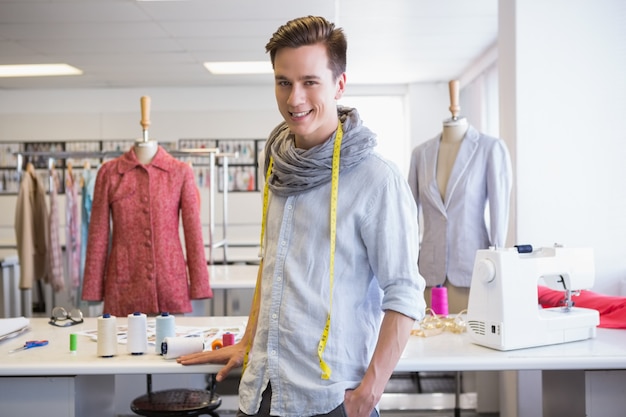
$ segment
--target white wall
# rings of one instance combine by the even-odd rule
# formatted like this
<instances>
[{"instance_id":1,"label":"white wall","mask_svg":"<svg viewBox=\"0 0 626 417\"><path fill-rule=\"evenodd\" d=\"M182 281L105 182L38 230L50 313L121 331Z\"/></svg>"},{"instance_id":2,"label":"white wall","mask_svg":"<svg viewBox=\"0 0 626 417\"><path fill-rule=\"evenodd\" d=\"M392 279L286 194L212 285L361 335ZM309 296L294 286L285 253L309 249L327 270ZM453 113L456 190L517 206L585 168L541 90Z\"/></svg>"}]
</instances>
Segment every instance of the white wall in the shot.
<instances>
[{"instance_id":1,"label":"white wall","mask_svg":"<svg viewBox=\"0 0 626 417\"><path fill-rule=\"evenodd\" d=\"M408 104L411 122L410 127L411 150L418 145L434 137L442 131L442 122L451 116L449 109L450 104L448 82L440 83L427 83L411 84L409 87L409 93Z\"/></svg>"},{"instance_id":2,"label":"white wall","mask_svg":"<svg viewBox=\"0 0 626 417\"><path fill-rule=\"evenodd\" d=\"M626 190L624 186L626 175L626 132L620 125L626 111L626 46L626 3L619 0L588 1L552 0L500 1L499 65L501 133L512 151L517 195L513 231L517 243L528 243L536 246L560 243L569 246L594 247L596 264L596 291L619 295L621 281L626 278L626 259L622 241L626 228Z\"/></svg>"}]
</instances>

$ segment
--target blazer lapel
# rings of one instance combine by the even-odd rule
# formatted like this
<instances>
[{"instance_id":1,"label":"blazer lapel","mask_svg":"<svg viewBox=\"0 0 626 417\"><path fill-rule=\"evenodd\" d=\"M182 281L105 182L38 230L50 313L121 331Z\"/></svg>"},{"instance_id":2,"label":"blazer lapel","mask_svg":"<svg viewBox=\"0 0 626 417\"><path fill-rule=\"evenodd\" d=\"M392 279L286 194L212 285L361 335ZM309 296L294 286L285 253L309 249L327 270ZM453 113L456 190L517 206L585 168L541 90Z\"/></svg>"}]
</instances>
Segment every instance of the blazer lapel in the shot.
<instances>
[{"instance_id":1,"label":"blazer lapel","mask_svg":"<svg viewBox=\"0 0 626 417\"><path fill-rule=\"evenodd\" d=\"M433 204L439 211L445 215L446 211L443 200L441 196L437 182L437 176L436 176L438 152L440 147L441 135L439 135L433 139L430 144L425 150L424 154L427 177L428 196L431 198Z\"/></svg>"},{"instance_id":2,"label":"blazer lapel","mask_svg":"<svg viewBox=\"0 0 626 417\"><path fill-rule=\"evenodd\" d=\"M478 147L478 142L480 135L476 129L471 126L469 126L459 150L451 172L446 191L445 207L447 208L452 200L452 197L460 180L466 171Z\"/></svg>"}]
</instances>

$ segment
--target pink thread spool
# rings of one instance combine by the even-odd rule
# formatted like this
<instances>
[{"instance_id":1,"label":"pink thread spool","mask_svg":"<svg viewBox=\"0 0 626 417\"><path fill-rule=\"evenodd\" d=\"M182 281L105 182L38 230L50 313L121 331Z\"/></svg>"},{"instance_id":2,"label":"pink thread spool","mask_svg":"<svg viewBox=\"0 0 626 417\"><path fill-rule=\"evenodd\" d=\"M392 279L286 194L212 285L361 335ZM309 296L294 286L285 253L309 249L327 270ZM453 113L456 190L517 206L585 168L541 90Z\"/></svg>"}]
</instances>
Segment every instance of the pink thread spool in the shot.
<instances>
[{"instance_id":1,"label":"pink thread spool","mask_svg":"<svg viewBox=\"0 0 626 417\"><path fill-rule=\"evenodd\" d=\"M439 285L431 289L431 308L437 315L446 316L448 315L448 305L447 288Z\"/></svg>"},{"instance_id":2,"label":"pink thread spool","mask_svg":"<svg viewBox=\"0 0 626 417\"><path fill-rule=\"evenodd\" d=\"M224 347L226 346L233 345L235 342L235 338L233 333L227 332L223 334L222 341Z\"/></svg>"}]
</instances>

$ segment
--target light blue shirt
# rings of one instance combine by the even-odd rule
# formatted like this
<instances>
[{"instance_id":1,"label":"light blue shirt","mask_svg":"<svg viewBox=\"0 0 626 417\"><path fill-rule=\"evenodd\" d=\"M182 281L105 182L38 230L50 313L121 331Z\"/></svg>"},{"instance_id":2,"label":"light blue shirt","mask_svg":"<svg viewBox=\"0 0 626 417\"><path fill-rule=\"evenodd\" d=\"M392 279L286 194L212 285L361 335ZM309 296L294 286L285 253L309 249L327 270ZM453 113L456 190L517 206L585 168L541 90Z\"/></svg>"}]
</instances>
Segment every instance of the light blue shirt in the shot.
<instances>
[{"instance_id":1,"label":"light blue shirt","mask_svg":"<svg viewBox=\"0 0 626 417\"><path fill-rule=\"evenodd\" d=\"M357 387L366 371L375 347L384 310L394 310L417 320L423 317L425 306L423 295L425 283L418 273L418 230L416 206L407 182L394 166L373 153L356 166L340 173L337 210L335 269L330 333L323 357L332 372L330 379L322 379L317 350L329 310L330 210L330 182L318 187L289 197L269 196L261 292L261 302L255 339L239 389L240 407L245 414L254 414L258 411L262 393L269 382L272 388L271 415L286 417L301 417L328 413L343 402L345 390Z\"/></svg>"}]
</instances>

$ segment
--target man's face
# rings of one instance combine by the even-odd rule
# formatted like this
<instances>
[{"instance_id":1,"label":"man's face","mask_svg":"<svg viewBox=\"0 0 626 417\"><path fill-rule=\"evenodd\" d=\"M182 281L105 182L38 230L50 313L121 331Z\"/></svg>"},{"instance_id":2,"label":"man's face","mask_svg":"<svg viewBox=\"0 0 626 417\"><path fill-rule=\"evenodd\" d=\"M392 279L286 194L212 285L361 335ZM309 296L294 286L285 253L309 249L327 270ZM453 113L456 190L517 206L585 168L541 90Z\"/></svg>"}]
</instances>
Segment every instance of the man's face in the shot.
<instances>
[{"instance_id":1,"label":"man's face","mask_svg":"<svg viewBox=\"0 0 626 417\"><path fill-rule=\"evenodd\" d=\"M325 46L321 44L316 44L292 48L283 48L277 51L274 62L275 86L276 98L279 110L291 130L295 134L297 147L307 149L322 143L330 137L337 127L338 120L337 115L336 102L343 93L345 85L345 73L335 80L328 64L328 59Z\"/></svg>"}]
</instances>

